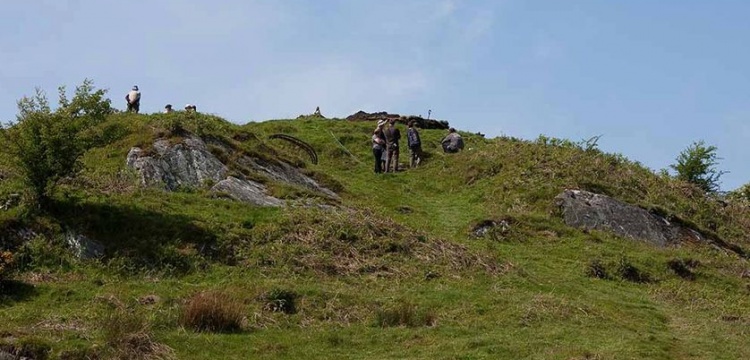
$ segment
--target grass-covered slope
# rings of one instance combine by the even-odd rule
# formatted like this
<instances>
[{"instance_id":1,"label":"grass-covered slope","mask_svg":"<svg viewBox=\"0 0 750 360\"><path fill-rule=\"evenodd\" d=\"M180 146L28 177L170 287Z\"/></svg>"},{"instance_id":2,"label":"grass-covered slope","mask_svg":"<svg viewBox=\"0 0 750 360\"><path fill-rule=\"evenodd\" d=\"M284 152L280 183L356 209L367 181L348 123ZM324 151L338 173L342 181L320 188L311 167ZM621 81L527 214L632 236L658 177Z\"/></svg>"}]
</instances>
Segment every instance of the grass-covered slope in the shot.
<instances>
[{"instance_id":1,"label":"grass-covered slope","mask_svg":"<svg viewBox=\"0 0 750 360\"><path fill-rule=\"evenodd\" d=\"M5 234L28 227L39 235L15 249L15 280L4 282L0 310L0 348L44 354L50 358L125 357L198 359L233 358L441 358L632 359L749 358L750 350L745 346L750 314L747 262L733 253L698 244L662 249L598 232L584 232L564 226L552 199L566 187L595 191L672 216L747 249L750 224L744 204L717 202L689 185L652 172L625 158L545 137L533 142L464 134L467 148L460 154L444 154L438 149L443 130L421 130L426 158L421 167L394 174L374 175L369 138L374 124L313 118L233 125L213 116L176 114L167 115L116 114L100 127L112 135L110 144L85 153L83 172L60 185L51 209L43 213L30 212L24 204L0 213ZM224 199L200 187L171 192L137 186L137 176L124 165L130 147L148 148L157 137L181 141L179 128L228 145L240 153L302 167L305 173L342 196L335 209L317 207L259 208ZM70 230L83 233L105 244L108 256L95 262L74 260L64 248L63 234ZM237 175L265 183L272 195L289 199L308 197L313 204L327 202L308 191L280 184L234 165L232 159L218 147L211 149ZM310 164L304 151L284 141L267 139L276 132L291 135L310 143L318 152L319 164ZM16 171L3 158L1 196L23 190ZM507 225L477 239L469 235L473 227L485 220L505 221ZM210 317L215 325L193 328Z\"/></svg>"}]
</instances>

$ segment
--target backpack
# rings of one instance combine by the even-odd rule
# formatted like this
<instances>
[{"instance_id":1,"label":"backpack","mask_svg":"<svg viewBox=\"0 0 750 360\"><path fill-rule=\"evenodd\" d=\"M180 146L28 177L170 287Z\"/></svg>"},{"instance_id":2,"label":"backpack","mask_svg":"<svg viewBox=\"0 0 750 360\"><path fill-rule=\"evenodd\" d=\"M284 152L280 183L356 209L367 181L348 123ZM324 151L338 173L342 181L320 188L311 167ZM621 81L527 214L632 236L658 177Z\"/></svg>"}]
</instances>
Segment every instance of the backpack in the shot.
<instances>
[{"instance_id":1,"label":"backpack","mask_svg":"<svg viewBox=\"0 0 750 360\"><path fill-rule=\"evenodd\" d=\"M421 143L418 132L415 129L411 128L407 130L407 136L409 147L414 147L421 146Z\"/></svg>"}]
</instances>

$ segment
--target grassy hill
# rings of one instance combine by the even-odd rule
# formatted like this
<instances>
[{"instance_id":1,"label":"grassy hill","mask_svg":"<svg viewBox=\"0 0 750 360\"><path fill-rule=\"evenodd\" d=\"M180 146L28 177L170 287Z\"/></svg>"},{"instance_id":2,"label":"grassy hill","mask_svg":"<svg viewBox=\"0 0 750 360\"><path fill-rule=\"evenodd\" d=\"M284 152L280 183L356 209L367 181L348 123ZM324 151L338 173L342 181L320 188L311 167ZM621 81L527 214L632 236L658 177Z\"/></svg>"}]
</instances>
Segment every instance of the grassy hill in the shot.
<instances>
[{"instance_id":1,"label":"grassy hill","mask_svg":"<svg viewBox=\"0 0 750 360\"><path fill-rule=\"evenodd\" d=\"M61 183L49 211L36 213L24 203L0 214L4 234L30 228L37 235L14 248L16 271L3 285L0 300L0 348L46 358L164 358L197 359L297 358L562 359L679 359L750 358L746 342L750 320L748 263L735 254L696 243L661 249L601 232L574 230L563 223L552 199L565 188L591 190L677 218L726 241L750 249L750 223L746 203L716 201L692 186L655 173L622 156L602 153L593 145L541 137L534 142L505 137L492 139L465 133L466 149L460 154L443 154L439 146L443 130L421 130L426 158L421 167L394 174L373 174L369 139L374 123L307 118L235 125L210 115L189 116L181 112L168 115L114 114L98 128L113 135L109 144L86 152L82 173ZM283 208L255 207L212 194L207 187L182 188L175 192L138 186L137 175L125 165L126 155L133 145L148 149L155 139L166 137L177 143L187 133L174 130L180 127L206 138L217 139L248 155L291 163L341 196L340 203L314 193L242 171L230 154L210 148L235 173L263 182L275 197L333 204L335 208L297 205ZM104 243L107 255L99 261L77 261L66 248L63 235L72 230ZM16 169L2 158L0 199L24 190ZM273 133L289 134L310 143L318 152L319 164L310 164L304 152L284 141L267 139ZM505 221L506 225L478 239L470 231L485 220ZM648 281L634 282L620 275L630 268L648 275ZM694 278L679 275L674 264L689 264ZM607 280L590 275L596 268L608 272Z\"/></svg>"}]
</instances>

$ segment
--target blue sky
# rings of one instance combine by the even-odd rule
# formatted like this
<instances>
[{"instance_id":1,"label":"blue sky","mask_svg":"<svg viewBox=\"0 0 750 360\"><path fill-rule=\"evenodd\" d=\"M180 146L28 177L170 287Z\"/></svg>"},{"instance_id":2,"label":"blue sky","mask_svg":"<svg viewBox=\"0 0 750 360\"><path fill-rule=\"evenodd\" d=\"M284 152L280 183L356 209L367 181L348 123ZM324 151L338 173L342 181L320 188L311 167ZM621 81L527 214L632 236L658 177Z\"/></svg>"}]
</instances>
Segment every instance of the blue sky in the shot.
<instances>
[{"instance_id":1,"label":"blue sky","mask_svg":"<svg viewBox=\"0 0 750 360\"><path fill-rule=\"evenodd\" d=\"M750 181L750 168L745 165L750 129L750 1L644 0L613 1L453 0L204 0L36 0L5 2L0 17L0 120L14 120L17 99L39 87L54 96L57 85L75 86L85 78L92 78L98 87L108 88L115 105L123 109L124 94L136 83L143 93L142 112L157 112L168 102L179 108L194 102L200 111L214 113L238 123L290 117L312 112L317 105L328 117L344 117L359 110L424 115L431 109L433 117L449 120L454 127L468 131L533 139L542 134L578 141L602 134L599 145L604 151L621 153L656 170L669 167L679 152L697 139L718 147L724 174L722 188L727 191Z\"/></svg>"}]
</instances>

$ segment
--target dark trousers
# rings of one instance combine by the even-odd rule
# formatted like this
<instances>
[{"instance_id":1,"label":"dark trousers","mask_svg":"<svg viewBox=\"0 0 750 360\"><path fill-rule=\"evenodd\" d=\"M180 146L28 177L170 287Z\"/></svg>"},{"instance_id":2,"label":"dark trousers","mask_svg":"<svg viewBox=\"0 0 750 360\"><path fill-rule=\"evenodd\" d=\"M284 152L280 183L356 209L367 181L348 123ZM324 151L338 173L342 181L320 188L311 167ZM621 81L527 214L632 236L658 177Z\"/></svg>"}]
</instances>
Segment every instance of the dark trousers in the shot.
<instances>
[{"instance_id":1,"label":"dark trousers","mask_svg":"<svg viewBox=\"0 0 750 360\"><path fill-rule=\"evenodd\" d=\"M421 146L417 145L419 146L414 146L410 148L410 168L414 168L421 163L422 152L421 147Z\"/></svg>"},{"instance_id":2,"label":"dark trousers","mask_svg":"<svg viewBox=\"0 0 750 360\"><path fill-rule=\"evenodd\" d=\"M132 112L139 113L139 102L135 102L137 103L128 103L127 106L127 110L128 112Z\"/></svg>"},{"instance_id":3,"label":"dark trousers","mask_svg":"<svg viewBox=\"0 0 750 360\"><path fill-rule=\"evenodd\" d=\"M381 148L373 148L373 153L375 161L375 165L374 170L375 173L381 173L383 172L382 165L382 161L383 149Z\"/></svg>"}]
</instances>

